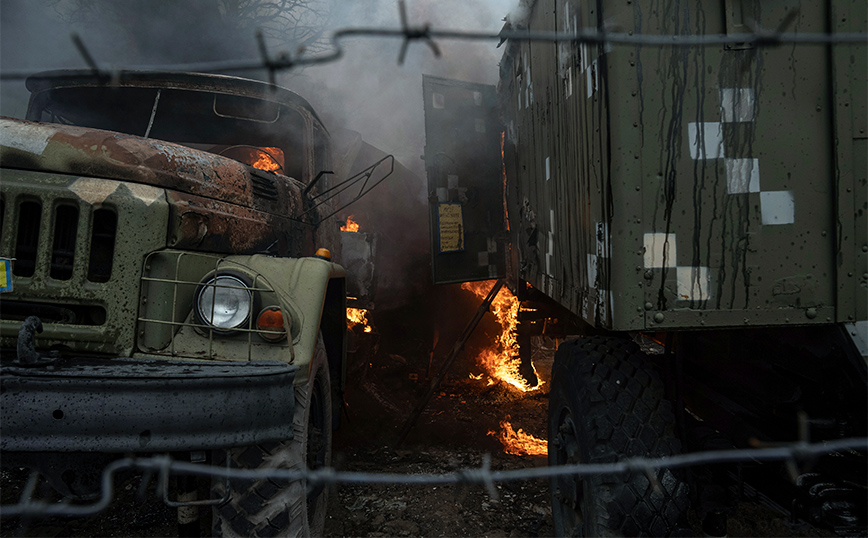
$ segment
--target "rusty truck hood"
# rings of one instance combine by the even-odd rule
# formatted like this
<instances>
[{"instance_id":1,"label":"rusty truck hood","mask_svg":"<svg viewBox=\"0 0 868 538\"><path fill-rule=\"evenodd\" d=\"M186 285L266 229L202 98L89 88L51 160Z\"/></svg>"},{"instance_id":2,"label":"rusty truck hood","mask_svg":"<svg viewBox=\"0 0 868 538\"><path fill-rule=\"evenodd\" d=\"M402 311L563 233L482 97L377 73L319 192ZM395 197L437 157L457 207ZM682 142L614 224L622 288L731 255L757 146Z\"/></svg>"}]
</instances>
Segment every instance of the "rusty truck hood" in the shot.
<instances>
[{"instance_id":1,"label":"rusty truck hood","mask_svg":"<svg viewBox=\"0 0 868 538\"><path fill-rule=\"evenodd\" d=\"M146 184L194 195L228 202L269 212L276 200L287 212L283 215L292 215L298 200L299 185L297 181L268 172L253 170L239 162L222 156L168 142L109 131L68 125L34 122L0 116L0 167L78 175ZM267 200L261 200L263 191L268 194Z\"/></svg>"}]
</instances>

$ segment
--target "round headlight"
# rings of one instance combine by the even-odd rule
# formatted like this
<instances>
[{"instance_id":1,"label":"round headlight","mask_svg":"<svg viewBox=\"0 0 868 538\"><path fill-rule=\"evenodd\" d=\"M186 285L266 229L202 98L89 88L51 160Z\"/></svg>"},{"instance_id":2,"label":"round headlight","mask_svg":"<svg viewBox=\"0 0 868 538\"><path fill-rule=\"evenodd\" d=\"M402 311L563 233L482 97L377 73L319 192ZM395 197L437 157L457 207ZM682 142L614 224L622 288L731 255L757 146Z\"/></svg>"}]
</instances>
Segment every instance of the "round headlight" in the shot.
<instances>
[{"instance_id":1,"label":"round headlight","mask_svg":"<svg viewBox=\"0 0 868 538\"><path fill-rule=\"evenodd\" d=\"M197 315L202 322L213 327L216 332L229 332L246 324L251 314L253 298L252 293L247 284L238 277L231 275L221 274L210 278L201 284L195 299L195 307Z\"/></svg>"}]
</instances>

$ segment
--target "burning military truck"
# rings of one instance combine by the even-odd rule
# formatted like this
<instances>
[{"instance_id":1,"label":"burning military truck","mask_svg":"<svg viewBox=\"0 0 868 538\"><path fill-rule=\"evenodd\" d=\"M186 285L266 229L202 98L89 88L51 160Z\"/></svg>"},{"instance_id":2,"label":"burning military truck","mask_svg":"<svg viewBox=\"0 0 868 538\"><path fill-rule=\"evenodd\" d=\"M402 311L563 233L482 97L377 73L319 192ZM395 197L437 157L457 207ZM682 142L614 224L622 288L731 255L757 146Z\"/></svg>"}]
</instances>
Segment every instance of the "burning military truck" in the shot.
<instances>
[{"instance_id":1,"label":"burning military truck","mask_svg":"<svg viewBox=\"0 0 868 538\"><path fill-rule=\"evenodd\" d=\"M576 33L725 38L699 46L508 40L500 67L499 88L429 77L425 78L426 147L435 283L503 278L528 308L519 311L519 336L584 334L560 344L553 367L548 421L550 465L609 462L637 456L664 457L684 451L865 437L868 339L868 239L866 235L866 43L764 45L740 39L752 28L783 28L806 40L866 33L865 7L854 2L695 2L528 0L509 22L516 31ZM732 508L728 470L659 470L652 478L643 474L564 476L551 480L555 531L567 535L662 535L678 532L690 501L714 535L725 535L725 516ZM866 452L842 451L800 469L762 469L747 483L785 483L773 495L795 515L844 533L865 532Z\"/></svg>"},{"instance_id":2,"label":"burning military truck","mask_svg":"<svg viewBox=\"0 0 868 538\"><path fill-rule=\"evenodd\" d=\"M234 77L192 74L124 73L114 81L89 73L64 71L29 78L26 85L32 94L26 120L0 118L0 162L2 169L0 254L5 278L0 329L2 352L3 465L35 468L61 495L86 499L98 491L102 470L109 461L127 453L171 453L175 458L221 466L252 468L271 466L320 468L329 464L333 418L340 409L345 351L345 270L329 259L340 252L338 223L324 220L333 213L329 134L310 104L290 90ZM214 481L209 498L195 498L196 485L178 490L179 522L193 523L199 506L211 508L213 532L223 535L316 534L323 526L327 491L300 483Z\"/></svg>"}]
</instances>

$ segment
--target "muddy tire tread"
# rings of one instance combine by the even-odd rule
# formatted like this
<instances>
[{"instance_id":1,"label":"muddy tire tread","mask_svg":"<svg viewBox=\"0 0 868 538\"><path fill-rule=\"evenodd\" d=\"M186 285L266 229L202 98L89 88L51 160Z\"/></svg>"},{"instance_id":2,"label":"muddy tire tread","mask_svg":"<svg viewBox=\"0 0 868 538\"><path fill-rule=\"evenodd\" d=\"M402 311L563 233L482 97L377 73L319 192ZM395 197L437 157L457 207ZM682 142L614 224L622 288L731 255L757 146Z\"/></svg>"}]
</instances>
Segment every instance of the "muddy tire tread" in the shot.
<instances>
[{"instance_id":1,"label":"muddy tire tread","mask_svg":"<svg viewBox=\"0 0 868 538\"><path fill-rule=\"evenodd\" d=\"M632 341L620 338L597 336L562 345L558 352L553 369L552 409L565 405L569 406L577 428L582 463L610 463L633 457L663 457L680 453L680 443L675 436L672 406L664 397L663 383L649 364L649 360ZM655 474L661 491L656 491L644 473L590 476L584 479L589 487L591 499L585 501L586 520L583 531L586 536L665 536L678 531L680 521L688 505L687 485L672 470L660 469ZM550 415L550 429L557 418Z\"/></svg>"}]
</instances>

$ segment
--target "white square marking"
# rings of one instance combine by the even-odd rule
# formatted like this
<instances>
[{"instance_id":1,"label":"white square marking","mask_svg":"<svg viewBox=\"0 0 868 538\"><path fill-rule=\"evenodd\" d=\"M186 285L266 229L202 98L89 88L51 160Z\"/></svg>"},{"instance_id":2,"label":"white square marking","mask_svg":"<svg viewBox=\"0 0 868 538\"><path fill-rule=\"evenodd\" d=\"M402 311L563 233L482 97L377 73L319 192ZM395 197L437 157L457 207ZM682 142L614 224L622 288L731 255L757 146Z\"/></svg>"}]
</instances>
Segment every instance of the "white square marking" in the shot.
<instances>
[{"instance_id":1,"label":"white square marking","mask_svg":"<svg viewBox=\"0 0 868 538\"><path fill-rule=\"evenodd\" d=\"M441 109L445 108L445 98L443 94L437 93L436 92L432 94L433 96L433 107L436 109Z\"/></svg>"},{"instance_id":2,"label":"white square marking","mask_svg":"<svg viewBox=\"0 0 868 538\"><path fill-rule=\"evenodd\" d=\"M720 108L722 121L727 122L750 122L755 120L755 106L754 93L753 89L747 88L722 88L720 91Z\"/></svg>"},{"instance_id":3,"label":"white square marking","mask_svg":"<svg viewBox=\"0 0 868 538\"><path fill-rule=\"evenodd\" d=\"M482 106L482 96L481 92L474 91L473 94L473 98L475 106Z\"/></svg>"},{"instance_id":4,"label":"white square marking","mask_svg":"<svg viewBox=\"0 0 868 538\"><path fill-rule=\"evenodd\" d=\"M555 221L554 214L554 210L550 210L550 230L548 233L548 247L546 255L546 274L552 275L551 268L551 259L553 255L554 241L554 225Z\"/></svg>"},{"instance_id":5,"label":"white square marking","mask_svg":"<svg viewBox=\"0 0 868 538\"><path fill-rule=\"evenodd\" d=\"M591 62L586 72L587 86L587 95L590 99L597 90L598 85L597 62L596 59L592 62Z\"/></svg>"},{"instance_id":6,"label":"white square marking","mask_svg":"<svg viewBox=\"0 0 868 538\"><path fill-rule=\"evenodd\" d=\"M760 192L760 176L758 159L725 159L725 164L727 180L727 188L729 194L755 193Z\"/></svg>"},{"instance_id":7,"label":"white square marking","mask_svg":"<svg viewBox=\"0 0 868 538\"><path fill-rule=\"evenodd\" d=\"M675 234L656 233L646 233L644 236L644 264L645 268L653 268L676 267L676 238Z\"/></svg>"},{"instance_id":8,"label":"white square marking","mask_svg":"<svg viewBox=\"0 0 868 538\"><path fill-rule=\"evenodd\" d=\"M688 141L691 158L695 160L706 159L715 159L725 157L723 145L723 140L721 126L721 122L706 122L704 123L688 122Z\"/></svg>"},{"instance_id":9,"label":"white square marking","mask_svg":"<svg viewBox=\"0 0 868 538\"><path fill-rule=\"evenodd\" d=\"M683 300L705 300L709 298L709 276L707 267L677 267L676 271L677 275L677 289L678 299Z\"/></svg>"},{"instance_id":10,"label":"white square marking","mask_svg":"<svg viewBox=\"0 0 868 538\"><path fill-rule=\"evenodd\" d=\"M587 254L587 261L588 283L588 288L591 289L595 286L597 279L598 270L597 261L598 260L597 255L593 254Z\"/></svg>"},{"instance_id":11,"label":"white square marking","mask_svg":"<svg viewBox=\"0 0 868 538\"><path fill-rule=\"evenodd\" d=\"M608 225L605 223L596 222L595 225L596 252L598 256L605 258L607 257L606 245L609 239Z\"/></svg>"},{"instance_id":12,"label":"white square marking","mask_svg":"<svg viewBox=\"0 0 868 538\"><path fill-rule=\"evenodd\" d=\"M777 225L790 224L794 223L795 210L794 205L794 196L792 191L769 191L760 193L762 220L762 225Z\"/></svg>"}]
</instances>

